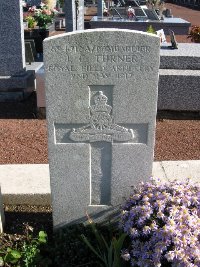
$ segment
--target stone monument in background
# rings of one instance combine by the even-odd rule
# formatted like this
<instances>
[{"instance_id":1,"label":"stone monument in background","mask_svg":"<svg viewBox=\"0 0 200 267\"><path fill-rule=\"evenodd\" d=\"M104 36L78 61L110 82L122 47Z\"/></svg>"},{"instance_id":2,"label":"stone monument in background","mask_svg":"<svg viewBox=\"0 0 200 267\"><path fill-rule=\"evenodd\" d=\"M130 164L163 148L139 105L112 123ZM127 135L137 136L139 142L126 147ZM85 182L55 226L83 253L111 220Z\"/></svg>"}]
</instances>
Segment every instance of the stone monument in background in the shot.
<instances>
[{"instance_id":1,"label":"stone monument in background","mask_svg":"<svg viewBox=\"0 0 200 267\"><path fill-rule=\"evenodd\" d=\"M65 10L66 28L65 27L67 33L68 32L79 30L83 30L84 28L84 0L68 0L70 1L65 1L64 12Z\"/></svg>"},{"instance_id":2,"label":"stone monument in background","mask_svg":"<svg viewBox=\"0 0 200 267\"><path fill-rule=\"evenodd\" d=\"M49 38L44 41L44 53L48 131L49 157L54 227L59 227L66 224L85 221L87 211L93 219L100 220L116 209L131 192L131 186L135 185L151 176L152 170L157 104L157 95L160 41L158 37L150 34L128 30L106 29L96 29Z\"/></svg>"},{"instance_id":3,"label":"stone monument in background","mask_svg":"<svg viewBox=\"0 0 200 267\"><path fill-rule=\"evenodd\" d=\"M17 0L7 0L5 1L1 1L0 6L0 101L18 99L22 99L28 94L34 90L34 73L30 71L26 71L25 58L24 41L23 15L22 10L21 1Z\"/></svg>"},{"instance_id":4,"label":"stone monument in background","mask_svg":"<svg viewBox=\"0 0 200 267\"><path fill-rule=\"evenodd\" d=\"M104 1L102 0L98 0L97 5L97 16L102 17L103 15Z\"/></svg>"}]
</instances>

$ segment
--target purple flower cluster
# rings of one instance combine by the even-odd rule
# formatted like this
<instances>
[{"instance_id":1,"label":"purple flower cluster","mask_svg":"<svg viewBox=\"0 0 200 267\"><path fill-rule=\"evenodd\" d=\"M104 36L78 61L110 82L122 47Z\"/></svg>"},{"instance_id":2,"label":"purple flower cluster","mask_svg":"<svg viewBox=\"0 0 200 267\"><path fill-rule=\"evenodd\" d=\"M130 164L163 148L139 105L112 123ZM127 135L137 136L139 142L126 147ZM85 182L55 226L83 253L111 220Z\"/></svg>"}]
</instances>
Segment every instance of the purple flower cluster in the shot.
<instances>
[{"instance_id":1,"label":"purple flower cluster","mask_svg":"<svg viewBox=\"0 0 200 267\"><path fill-rule=\"evenodd\" d=\"M139 187L134 189L134 192L126 202L122 209L120 227L130 236L131 242L129 250L126 250L122 257L126 260L130 258L131 262L131 266L151 267L157 267L165 265L180 267L200 267L200 184L193 184L188 180L184 183L176 181L164 184L158 180L152 179L146 183L141 183Z\"/></svg>"}]
</instances>

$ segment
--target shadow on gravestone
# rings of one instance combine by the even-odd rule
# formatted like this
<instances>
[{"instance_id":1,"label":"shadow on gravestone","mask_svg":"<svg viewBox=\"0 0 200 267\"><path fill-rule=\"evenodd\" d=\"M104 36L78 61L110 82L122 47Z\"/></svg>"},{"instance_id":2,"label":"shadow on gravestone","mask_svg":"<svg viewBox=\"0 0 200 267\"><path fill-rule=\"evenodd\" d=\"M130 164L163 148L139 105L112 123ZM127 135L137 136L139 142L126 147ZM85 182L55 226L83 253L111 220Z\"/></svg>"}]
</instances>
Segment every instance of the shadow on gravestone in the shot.
<instances>
[{"instance_id":1,"label":"shadow on gravestone","mask_svg":"<svg viewBox=\"0 0 200 267\"><path fill-rule=\"evenodd\" d=\"M65 34L44 40L44 52L46 95L48 130L48 138L53 215L53 219L55 228L76 222L84 222L86 212L97 221L103 220L122 203L124 198L128 197L131 191L131 186L137 185L141 180L146 180L151 176L152 170L157 103L159 58L160 49L159 38L154 35L135 31L111 29L99 29Z\"/></svg>"}]
</instances>

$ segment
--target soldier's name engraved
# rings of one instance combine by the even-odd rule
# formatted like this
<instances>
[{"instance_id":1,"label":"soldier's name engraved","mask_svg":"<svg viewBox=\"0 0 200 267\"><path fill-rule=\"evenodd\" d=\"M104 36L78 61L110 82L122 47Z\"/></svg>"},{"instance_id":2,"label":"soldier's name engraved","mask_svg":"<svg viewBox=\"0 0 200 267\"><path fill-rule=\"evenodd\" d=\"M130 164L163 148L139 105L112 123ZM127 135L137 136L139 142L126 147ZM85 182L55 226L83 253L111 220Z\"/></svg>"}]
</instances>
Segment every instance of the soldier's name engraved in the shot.
<instances>
[{"instance_id":1,"label":"soldier's name engraved","mask_svg":"<svg viewBox=\"0 0 200 267\"><path fill-rule=\"evenodd\" d=\"M98 63L102 62L111 63L122 63L120 62L129 63L137 63L140 59L140 58L136 56L138 55L95 55L95 61Z\"/></svg>"}]
</instances>

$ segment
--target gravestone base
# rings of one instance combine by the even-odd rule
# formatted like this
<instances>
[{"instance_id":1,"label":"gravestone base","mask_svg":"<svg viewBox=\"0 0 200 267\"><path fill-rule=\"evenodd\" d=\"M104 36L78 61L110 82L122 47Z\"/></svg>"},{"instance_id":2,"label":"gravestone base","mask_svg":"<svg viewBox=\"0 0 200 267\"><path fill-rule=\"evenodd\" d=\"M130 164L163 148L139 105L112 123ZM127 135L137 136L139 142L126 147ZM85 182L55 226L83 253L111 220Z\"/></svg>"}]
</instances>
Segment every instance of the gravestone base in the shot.
<instances>
[{"instance_id":1,"label":"gravestone base","mask_svg":"<svg viewBox=\"0 0 200 267\"><path fill-rule=\"evenodd\" d=\"M160 69L159 74L159 82L158 105L158 110L163 110L196 111L200 111L200 104L199 100L200 94L199 90L200 78L200 70L170 69Z\"/></svg>"},{"instance_id":2,"label":"gravestone base","mask_svg":"<svg viewBox=\"0 0 200 267\"><path fill-rule=\"evenodd\" d=\"M26 71L23 75L17 76L0 76L0 102L15 101L20 101L28 97L35 89L35 75L33 71Z\"/></svg>"}]
</instances>

